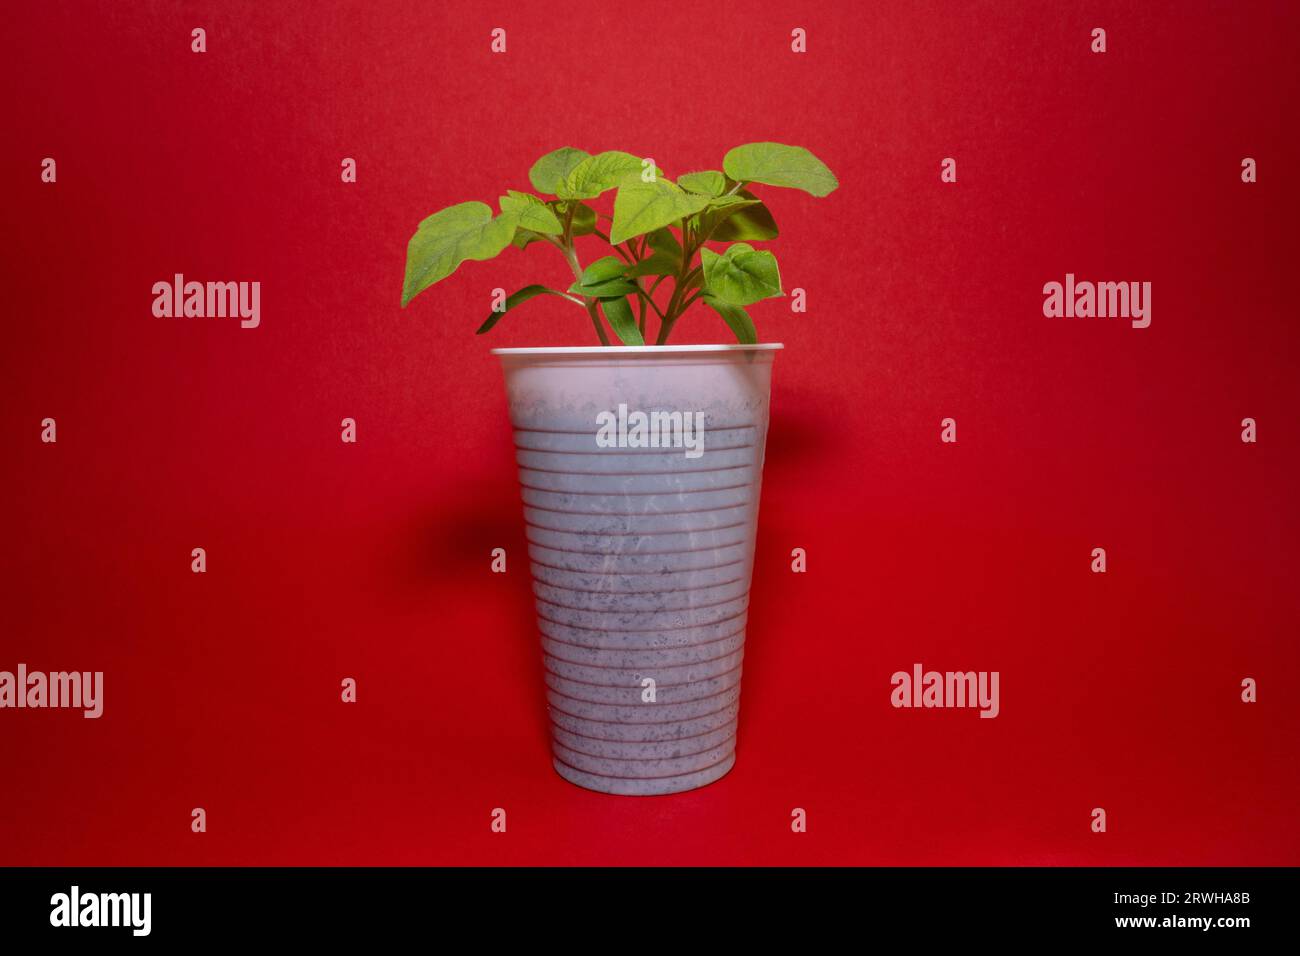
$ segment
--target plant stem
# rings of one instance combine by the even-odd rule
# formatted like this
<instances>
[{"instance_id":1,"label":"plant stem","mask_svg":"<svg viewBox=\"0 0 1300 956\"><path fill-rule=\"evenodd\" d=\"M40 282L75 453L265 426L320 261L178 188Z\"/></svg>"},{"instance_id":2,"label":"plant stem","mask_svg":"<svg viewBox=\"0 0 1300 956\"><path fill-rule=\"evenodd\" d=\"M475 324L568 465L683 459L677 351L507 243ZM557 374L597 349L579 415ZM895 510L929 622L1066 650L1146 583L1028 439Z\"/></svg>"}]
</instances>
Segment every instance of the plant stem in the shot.
<instances>
[{"instance_id":1,"label":"plant stem","mask_svg":"<svg viewBox=\"0 0 1300 956\"><path fill-rule=\"evenodd\" d=\"M564 247L572 248L572 237L571 232L573 219L576 212L576 205L570 202L565 209L565 219L563 225L563 243Z\"/></svg>"},{"instance_id":2,"label":"plant stem","mask_svg":"<svg viewBox=\"0 0 1300 956\"><path fill-rule=\"evenodd\" d=\"M682 236L682 259L678 274L674 278L674 288L667 306L661 314L660 329L656 339L657 346L665 344L678 318L698 295L684 301L686 294L686 286L700 270L700 266L692 267L694 256L707 237L699 234L699 230L693 237L688 221L683 219L680 225Z\"/></svg>"},{"instance_id":3,"label":"plant stem","mask_svg":"<svg viewBox=\"0 0 1300 956\"><path fill-rule=\"evenodd\" d=\"M590 299L586 302L586 306L601 343L604 347L611 344L600 320L596 300Z\"/></svg>"},{"instance_id":4,"label":"plant stem","mask_svg":"<svg viewBox=\"0 0 1300 956\"><path fill-rule=\"evenodd\" d=\"M643 300L643 305L648 304L662 320L664 316L664 314L653 300L651 293L647 293L643 288L639 292Z\"/></svg>"},{"instance_id":5,"label":"plant stem","mask_svg":"<svg viewBox=\"0 0 1300 956\"><path fill-rule=\"evenodd\" d=\"M673 293L665 310L661 317L661 325L656 341L657 346L665 344L678 315L677 307L680 300L681 288L680 277L674 287Z\"/></svg>"},{"instance_id":6,"label":"plant stem","mask_svg":"<svg viewBox=\"0 0 1300 956\"><path fill-rule=\"evenodd\" d=\"M591 318L601 344L607 346L611 343L600 320L596 300L592 298L583 296L583 302ZM576 281L581 281L582 269L571 242L564 244L556 243L561 250L569 263ZM566 216L565 233L567 237L572 218L572 213Z\"/></svg>"}]
</instances>

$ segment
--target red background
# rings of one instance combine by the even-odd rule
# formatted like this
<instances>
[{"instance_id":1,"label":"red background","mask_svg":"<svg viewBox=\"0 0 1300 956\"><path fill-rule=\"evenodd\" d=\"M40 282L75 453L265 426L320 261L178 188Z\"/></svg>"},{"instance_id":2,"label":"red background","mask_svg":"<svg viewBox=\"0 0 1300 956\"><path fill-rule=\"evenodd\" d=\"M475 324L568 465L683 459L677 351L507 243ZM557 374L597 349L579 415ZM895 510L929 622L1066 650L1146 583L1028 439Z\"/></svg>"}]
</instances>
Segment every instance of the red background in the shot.
<instances>
[{"instance_id":1,"label":"red background","mask_svg":"<svg viewBox=\"0 0 1300 956\"><path fill-rule=\"evenodd\" d=\"M105 716L54 710L0 711L0 862L8 864L573 863L1300 864L1297 794L1297 342L1294 285L1298 13L1295 4L668 3L655 5L159 3L30 5L9 10L3 38L6 340L3 347L0 668L105 670ZM591 344L586 314L557 299L528 302L487 337L474 337L495 288L568 281L555 250L537 247L466 267L400 311L405 242L420 219L445 205L524 187L535 158L561 144L650 155L670 174L717 166L731 145L769 139L809 146L840 176L830 198L763 188L783 232L774 244L787 286L807 289L807 315L776 299L751 309L763 340L779 341L736 769L720 783L686 795L638 800L586 793L553 774L511 443L494 345ZM1001 671L1001 716L891 709L889 675L912 666ZM1152 281L1152 324L1043 318L1041 286L1069 271L1083 279ZM178 272L199 280L260 280L263 324L153 318L151 285ZM679 341L726 341L720 320L698 308L678 326ZM491 548L508 548L509 574L489 573ZM1108 549L1109 573L1089 573L1092 547ZM790 548L807 548L808 574L790 573ZM339 702L342 677L358 679L358 704ZM489 32L507 28L508 54L489 53ZM1259 160L1259 183L1240 182L1242 157ZM1259 420L1259 443L1239 441L1244 416ZM944 416L957 418L958 444L939 443ZM208 573L190 573L191 548L207 548ZM40 443L43 417L58 419L58 444ZM489 832L492 808L508 809L508 833ZM344 416L358 420L358 444L338 440ZM358 183L340 182L341 158L357 158ZM790 832L791 808L808 810L808 833ZM43 157L57 158L57 184L39 182ZM1259 681L1259 703L1239 701L1245 676ZM193 27L207 29L208 53L189 52ZM1095 26L1108 30L1108 53L1089 52ZM792 28L807 29L808 53L790 52ZM958 160L958 183L939 182L946 156ZM202 806L209 832L191 833L190 809ZM1089 830L1096 806L1108 811L1108 833Z\"/></svg>"}]
</instances>

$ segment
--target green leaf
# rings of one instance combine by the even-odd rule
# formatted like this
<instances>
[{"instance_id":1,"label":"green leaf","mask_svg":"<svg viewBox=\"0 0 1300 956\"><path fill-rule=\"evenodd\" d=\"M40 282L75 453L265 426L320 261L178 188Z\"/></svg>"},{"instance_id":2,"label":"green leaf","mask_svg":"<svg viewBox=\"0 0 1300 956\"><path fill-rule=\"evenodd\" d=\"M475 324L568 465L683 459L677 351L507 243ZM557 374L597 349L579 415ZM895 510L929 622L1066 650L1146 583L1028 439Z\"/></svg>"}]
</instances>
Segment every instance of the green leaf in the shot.
<instances>
[{"instance_id":1,"label":"green leaf","mask_svg":"<svg viewBox=\"0 0 1300 956\"><path fill-rule=\"evenodd\" d=\"M539 234L526 229L518 228L514 236L511 240L511 245L519 249L523 249L532 243L537 241L541 241L543 237Z\"/></svg>"},{"instance_id":2,"label":"green leaf","mask_svg":"<svg viewBox=\"0 0 1300 956\"><path fill-rule=\"evenodd\" d=\"M723 173L715 170L705 170L700 172L688 173L677 177L677 184L689 192L712 197L721 197L729 187L726 178Z\"/></svg>"},{"instance_id":3,"label":"green leaf","mask_svg":"<svg viewBox=\"0 0 1300 956\"><path fill-rule=\"evenodd\" d=\"M580 295L599 299L620 297L635 293L637 287L635 283L623 276L593 285L587 285L576 280L567 291L572 294Z\"/></svg>"},{"instance_id":4,"label":"green leaf","mask_svg":"<svg viewBox=\"0 0 1300 956\"><path fill-rule=\"evenodd\" d=\"M484 334L496 325L505 314L516 306L539 295L546 294L555 295L563 297L559 291L537 284L524 287L507 297L504 304L505 308L500 311L493 311L481 326L477 329L476 334Z\"/></svg>"},{"instance_id":5,"label":"green leaf","mask_svg":"<svg viewBox=\"0 0 1300 956\"><path fill-rule=\"evenodd\" d=\"M783 295L776 258L767 250L755 250L746 243L737 243L728 247L721 256L706 247L701 253L705 289L710 296L728 305L745 306L765 298Z\"/></svg>"},{"instance_id":6,"label":"green leaf","mask_svg":"<svg viewBox=\"0 0 1300 956\"><path fill-rule=\"evenodd\" d=\"M576 208L571 228L571 235L576 237L593 233L597 226L597 214L593 208L584 203L576 202ZM556 203L563 209L568 203Z\"/></svg>"},{"instance_id":7,"label":"green leaf","mask_svg":"<svg viewBox=\"0 0 1300 956\"><path fill-rule=\"evenodd\" d=\"M634 180L626 181L620 186L615 199L613 221L610 232L610 242L616 244L663 227L698 212L708 204L709 197L688 193L669 181L659 179L649 183Z\"/></svg>"},{"instance_id":8,"label":"green leaf","mask_svg":"<svg viewBox=\"0 0 1300 956\"><path fill-rule=\"evenodd\" d=\"M423 220L408 244L402 300L403 308L420 292L451 274L465 260L481 261L495 257L509 244L516 231L517 219L512 213L493 218L491 208L484 203L472 201L445 208Z\"/></svg>"},{"instance_id":9,"label":"green leaf","mask_svg":"<svg viewBox=\"0 0 1300 956\"><path fill-rule=\"evenodd\" d=\"M581 278L568 289L570 293L597 298L606 298L626 296L636 291L636 285L626 278L627 264L615 256L606 256L590 264L584 271Z\"/></svg>"},{"instance_id":10,"label":"green leaf","mask_svg":"<svg viewBox=\"0 0 1300 956\"><path fill-rule=\"evenodd\" d=\"M740 146L729 151L724 158L723 168L727 175L737 181L754 182L776 186L800 189L819 197L827 195L838 187L838 180L825 164L805 148L767 142L761 142Z\"/></svg>"},{"instance_id":11,"label":"green leaf","mask_svg":"<svg viewBox=\"0 0 1300 956\"><path fill-rule=\"evenodd\" d=\"M777 238L778 229L769 209L748 190L740 190L737 196L747 201L745 205L732 204L719 207L716 215L710 214L715 225L708 238L713 241L728 242L763 240Z\"/></svg>"},{"instance_id":12,"label":"green leaf","mask_svg":"<svg viewBox=\"0 0 1300 956\"><path fill-rule=\"evenodd\" d=\"M631 275L635 277L650 276L667 276L674 275L677 271L677 265L666 259L655 255L641 261L633 268Z\"/></svg>"},{"instance_id":13,"label":"green leaf","mask_svg":"<svg viewBox=\"0 0 1300 956\"><path fill-rule=\"evenodd\" d=\"M581 283L586 286L593 286L624 275L627 268L626 263L616 256L610 255L596 260L587 266L583 271Z\"/></svg>"},{"instance_id":14,"label":"green leaf","mask_svg":"<svg viewBox=\"0 0 1300 956\"><path fill-rule=\"evenodd\" d=\"M650 233L647 238L647 243L653 251L651 255L637 263L630 273L634 276L655 275L675 275L682 264L682 249L675 235L667 227Z\"/></svg>"},{"instance_id":15,"label":"green leaf","mask_svg":"<svg viewBox=\"0 0 1300 956\"><path fill-rule=\"evenodd\" d=\"M597 213L592 207L578 201L550 200L546 204L555 214L558 219L562 224L570 206L575 206L573 220L571 226L571 235L575 237L592 233L596 230L597 222Z\"/></svg>"},{"instance_id":16,"label":"green leaf","mask_svg":"<svg viewBox=\"0 0 1300 956\"><path fill-rule=\"evenodd\" d=\"M617 186L630 176L640 174L643 160L631 154L620 151L607 151L586 158L573 167L556 190L556 195L565 199L583 199L596 198L606 191Z\"/></svg>"},{"instance_id":17,"label":"green leaf","mask_svg":"<svg viewBox=\"0 0 1300 956\"><path fill-rule=\"evenodd\" d=\"M499 197L499 204L503 214L515 214L518 218L519 228L527 229L539 234L558 235L563 232L563 227L551 208L541 199L528 193L508 189L508 195Z\"/></svg>"},{"instance_id":18,"label":"green leaf","mask_svg":"<svg viewBox=\"0 0 1300 956\"><path fill-rule=\"evenodd\" d=\"M632 309L625 297L602 299L601 307L611 327L620 340L626 345L645 345L644 341L634 318Z\"/></svg>"},{"instance_id":19,"label":"green leaf","mask_svg":"<svg viewBox=\"0 0 1300 956\"><path fill-rule=\"evenodd\" d=\"M711 198L709 204L709 209L717 209L733 207L743 207L755 205L761 202L757 197L749 198L745 196L736 194Z\"/></svg>"},{"instance_id":20,"label":"green leaf","mask_svg":"<svg viewBox=\"0 0 1300 956\"><path fill-rule=\"evenodd\" d=\"M713 231L723 222L742 209L760 205L760 200L732 194L709 199L709 204L704 210L692 217L691 224L698 233L711 239Z\"/></svg>"},{"instance_id":21,"label":"green leaf","mask_svg":"<svg viewBox=\"0 0 1300 956\"><path fill-rule=\"evenodd\" d=\"M744 344L757 344L757 334L752 321L743 307L720 301L709 295L705 295L701 297L704 304L708 306L718 313L734 333L739 343Z\"/></svg>"},{"instance_id":22,"label":"green leaf","mask_svg":"<svg viewBox=\"0 0 1300 956\"><path fill-rule=\"evenodd\" d=\"M562 182L572 169L590 155L586 151L570 147L562 147L540 158L530 169L529 178L533 186L540 192L554 195Z\"/></svg>"},{"instance_id":23,"label":"green leaf","mask_svg":"<svg viewBox=\"0 0 1300 956\"><path fill-rule=\"evenodd\" d=\"M665 252L673 254L680 260L682 255L682 248L675 234L669 228L662 228L650 232L646 237L647 244L657 252Z\"/></svg>"}]
</instances>

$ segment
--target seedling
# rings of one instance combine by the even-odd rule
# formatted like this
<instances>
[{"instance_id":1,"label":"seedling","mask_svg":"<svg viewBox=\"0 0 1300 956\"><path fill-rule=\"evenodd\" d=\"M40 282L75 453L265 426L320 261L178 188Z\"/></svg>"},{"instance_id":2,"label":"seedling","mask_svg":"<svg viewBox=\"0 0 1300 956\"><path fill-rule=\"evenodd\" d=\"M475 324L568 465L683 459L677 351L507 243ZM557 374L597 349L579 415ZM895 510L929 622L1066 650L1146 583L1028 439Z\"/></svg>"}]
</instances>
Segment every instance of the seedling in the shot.
<instances>
[{"instance_id":1,"label":"seedling","mask_svg":"<svg viewBox=\"0 0 1300 956\"><path fill-rule=\"evenodd\" d=\"M756 332L746 307L763 299L784 295L774 254L749 243L774 239L779 231L767 206L749 187L756 184L800 189L822 198L839 186L834 174L807 149L763 141L738 147L725 154L722 169L683 174L674 183L651 160L614 150L593 155L568 146L547 154L534 164L528 177L539 195L511 190L499 198L499 216L486 203L471 201L448 207L423 220L408 245L402 305L450 274L465 260L490 260L512 245L521 249L542 241L561 251L575 279L566 290L531 284L509 295L477 330L480 335L492 329L509 310L539 295L556 295L587 310L601 345L610 345L605 322L623 345L645 345L650 312L659 319L655 344L664 345L681 315L698 300L716 312L742 343L756 343ZM574 241L589 235L608 245L611 252L582 267ZM599 212L590 202L615 189L612 216Z\"/></svg>"}]
</instances>

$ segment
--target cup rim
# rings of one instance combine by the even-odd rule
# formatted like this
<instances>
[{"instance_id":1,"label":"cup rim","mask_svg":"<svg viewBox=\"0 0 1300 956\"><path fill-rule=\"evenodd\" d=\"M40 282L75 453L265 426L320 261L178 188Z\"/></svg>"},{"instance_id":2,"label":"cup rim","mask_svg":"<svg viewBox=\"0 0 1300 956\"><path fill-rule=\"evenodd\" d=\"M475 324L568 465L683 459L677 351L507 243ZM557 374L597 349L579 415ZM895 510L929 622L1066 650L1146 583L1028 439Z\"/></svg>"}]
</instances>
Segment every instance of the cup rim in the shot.
<instances>
[{"instance_id":1,"label":"cup rim","mask_svg":"<svg viewBox=\"0 0 1300 956\"><path fill-rule=\"evenodd\" d=\"M783 343L711 345L707 344L686 345L598 346L544 347L494 348L489 351L494 355L583 355L600 354L613 356L631 354L676 354L772 351L784 349Z\"/></svg>"}]
</instances>

